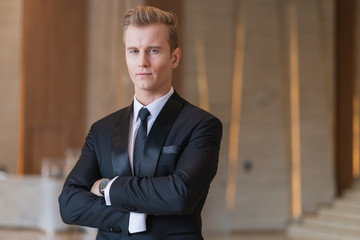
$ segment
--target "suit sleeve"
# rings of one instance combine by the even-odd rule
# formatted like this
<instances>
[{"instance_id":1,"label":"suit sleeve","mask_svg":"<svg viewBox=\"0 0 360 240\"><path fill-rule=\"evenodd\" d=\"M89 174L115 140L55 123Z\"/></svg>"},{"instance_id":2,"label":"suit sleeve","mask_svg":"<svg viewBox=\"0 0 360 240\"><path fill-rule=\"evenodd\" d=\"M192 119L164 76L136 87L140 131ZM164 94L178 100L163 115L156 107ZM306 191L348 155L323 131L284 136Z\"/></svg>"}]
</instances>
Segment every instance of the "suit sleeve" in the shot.
<instances>
[{"instance_id":1,"label":"suit sleeve","mask_svg":"<svg viewBox=\"0 0 360 240\"><path fill-rule=\"evenodd\" d=\"M101 178L97 159L94 146L93 132L93 128L92 126L86 139L86 142L82 150L82 153L77 163L65 181L63 189L59 197L60 214L65 223L97 228L108 231L114 229L128 229L128 214L123 212L115 206L108 207L105 204L104 198L97 196L90 192L92 186L95 181Z\"/></svg>"},{"instance_id":2,"label":"suit sleeve","mask_svg":"<svg viewBox=\"0 0 360 240\"><path fill-rule=\"evenodd\" d=\"M135 177L119 176L114 182L110 191L111 204L126 211L132 211L141 212L154 215L166 215L185 214L192 213L194 209L200 201L207 193L211 182L216 174L217 170L219 155L220 143L222 135L222 123L216 118L212 117L202 121L193 129L189 139L184 149L179 158L174 174L168 176L156 177Z\"/></svg>"}]
</instances>

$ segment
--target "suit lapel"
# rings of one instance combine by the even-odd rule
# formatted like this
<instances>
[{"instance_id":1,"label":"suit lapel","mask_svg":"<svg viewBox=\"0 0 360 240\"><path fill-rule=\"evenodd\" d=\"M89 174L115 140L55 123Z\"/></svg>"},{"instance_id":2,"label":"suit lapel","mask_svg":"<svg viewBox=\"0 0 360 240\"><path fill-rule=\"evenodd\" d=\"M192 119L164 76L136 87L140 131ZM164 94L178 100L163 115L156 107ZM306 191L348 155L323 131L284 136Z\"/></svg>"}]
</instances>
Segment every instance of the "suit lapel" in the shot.
<instances>
[{"instance_id":1,"label":"suit lapel","mask_svg":"<svg viewBox=\"0 0 360 240\"><path fill-rule=\"evenodd\" d=\"M130 118L132 110L132 105L124 109L120 112L120 116L115 124L112 136L111 145L111 153L113 168L114 172L116 176L131 176L132 174L129 162L128 151L129 126L130 122Z\"/></svg>"},{"instance_id":2,"label":"suit lapel","mask_svg":"<svg viewBox=\"0 0 360 240\"><path fill-rule=\"evenodd\" d=\"M143 156L140 167L139 176L141 177L145 176L150 177L154 177L158 161L161 151L172 125L181 109L183 105L185 100L183 99L175 92L170 98L165 105L158 116L153 125L146 140Z\"/></svg>"}]
</instances>

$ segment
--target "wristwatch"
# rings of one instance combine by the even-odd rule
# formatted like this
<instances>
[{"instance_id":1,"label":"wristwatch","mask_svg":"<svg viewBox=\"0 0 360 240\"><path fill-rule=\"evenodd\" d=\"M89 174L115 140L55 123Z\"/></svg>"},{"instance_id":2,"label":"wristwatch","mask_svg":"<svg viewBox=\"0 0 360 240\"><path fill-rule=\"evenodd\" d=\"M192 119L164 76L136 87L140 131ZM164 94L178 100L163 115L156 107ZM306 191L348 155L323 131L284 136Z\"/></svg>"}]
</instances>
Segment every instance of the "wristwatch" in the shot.
<instances>
[{"instance_id":1,"label":"wristwatch","mask_svg":"<svg viewBox=\"0 0 360 240\"><path fill-rule=\"evenodd\" d=\"M103 195L104 195L104 191L106 187L110 181L110 179L106 178L105 178L100 182L99 187L99 192Z\"/></svg>"}]
</instances>

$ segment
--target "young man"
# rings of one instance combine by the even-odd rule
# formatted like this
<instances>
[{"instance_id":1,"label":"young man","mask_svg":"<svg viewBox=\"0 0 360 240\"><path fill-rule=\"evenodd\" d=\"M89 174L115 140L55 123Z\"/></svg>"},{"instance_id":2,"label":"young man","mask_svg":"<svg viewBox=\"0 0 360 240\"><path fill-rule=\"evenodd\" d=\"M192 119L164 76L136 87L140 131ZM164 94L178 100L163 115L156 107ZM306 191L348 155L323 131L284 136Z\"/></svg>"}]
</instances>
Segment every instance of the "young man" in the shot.
<instances>
[{"instance_id":1,"label":"young man","mask_svg":"<svg viewBox=\"0 0 360 240\"><path fill-rule=\"evenodd\" d=\"M128 11L124 20L124 39L128 71L135 88L134 100L132 104L94 123L89 132L79 160L65 182L63 190L59 198L61 216L65 223L99 228L97 239L171 239L184 240L203 239L201 231L201 212L212 180L216 174L222 133L222 124L216 117L192 105L180 97L172 88L172 71L178 66L181 54L179 49L176 27L176 17L171 13L154 8L141 6Z\"/></svg>"}]
</instances>

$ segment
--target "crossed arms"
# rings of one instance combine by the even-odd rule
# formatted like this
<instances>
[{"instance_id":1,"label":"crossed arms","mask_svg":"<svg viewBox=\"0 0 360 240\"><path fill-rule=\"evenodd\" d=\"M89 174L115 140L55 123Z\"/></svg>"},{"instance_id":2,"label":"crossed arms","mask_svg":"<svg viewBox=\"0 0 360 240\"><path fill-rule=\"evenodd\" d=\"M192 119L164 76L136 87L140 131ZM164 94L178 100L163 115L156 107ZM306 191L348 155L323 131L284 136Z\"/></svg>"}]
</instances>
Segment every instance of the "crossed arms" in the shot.
<instances>
[{"instance_id":1,"label":"crossed arms","mask_svg":"<svg viewBox=\"0 0 360 240\"><path fill-rule=\"evenodd\" d=\"M179 215L191 213L202 198L206 197L210 184L216 173L222 132L221 122L216 118L212 117L204 120L197 124L191 131L184 147L177 160L176 167L172 174L165 176L147 177L125 176L119 176L112 185L110 191L111 206L106 206L104 198L96 195L96 182L104 177L100 174L101 163L96 155L95 134L93 128L89 132L80 158L65 182L63 190L59 198L61 216L65 223L87 226L102 229L108 229L108 226L118 226L127 230L129 212L140 212L155 215ZM92 188L94 193L90 192Z\"/></svg>"}]
</instances>

